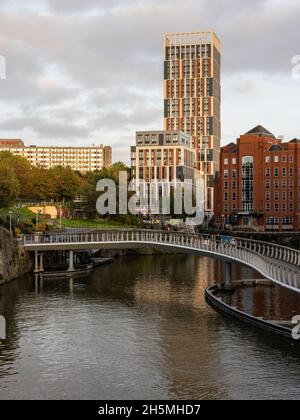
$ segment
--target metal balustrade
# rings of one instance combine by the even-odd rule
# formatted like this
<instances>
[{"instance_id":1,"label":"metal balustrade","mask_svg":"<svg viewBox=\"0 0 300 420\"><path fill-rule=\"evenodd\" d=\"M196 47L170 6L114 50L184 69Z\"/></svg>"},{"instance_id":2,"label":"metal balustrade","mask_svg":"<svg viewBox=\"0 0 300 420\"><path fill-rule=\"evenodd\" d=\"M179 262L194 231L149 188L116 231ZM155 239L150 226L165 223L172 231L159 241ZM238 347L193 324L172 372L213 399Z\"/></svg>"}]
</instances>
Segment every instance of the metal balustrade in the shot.
<instances>
[{"instance_id":1,"label":"metal balustrade","mask_svg":"<svg viewBox=\"0 0 300 420\"><path fill-rule=\"evenodd\" d=\"M23 239L23 245L26 251L40 251L66 249L76 249L81 250L89 248L97 249L112 247L116 248L130 246L166 247L189 252L223 259L229 261L236 261L253 268L272 281L300 293L300 251L290 248L270 243L240 238L225 238L212 235L198 235L189 233L139 230L123 230L99 231L95 230L91 232L85 231L74 233L65 233L37 235L26 235Z\"/></svg>"}]
</instances>

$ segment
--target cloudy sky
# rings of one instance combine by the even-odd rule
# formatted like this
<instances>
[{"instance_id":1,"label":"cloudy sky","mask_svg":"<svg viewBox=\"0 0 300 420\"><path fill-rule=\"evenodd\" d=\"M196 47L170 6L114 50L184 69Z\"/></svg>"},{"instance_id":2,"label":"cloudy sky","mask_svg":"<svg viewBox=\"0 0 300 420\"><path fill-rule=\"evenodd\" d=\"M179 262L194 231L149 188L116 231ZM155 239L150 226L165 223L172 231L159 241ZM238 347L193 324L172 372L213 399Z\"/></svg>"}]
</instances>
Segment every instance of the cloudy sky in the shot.
<instances>
[{"instance_id":1,"label":"cloudy sky","mask_svg":"<svg viewBox=\"0 0 300 420\"><path fill-rule=\"evenodd\" d=\"M163 33L178 31L215 30L222 42L222 144L232 141L241 133L260 123L277 135L284 135L286 140L300 135L300 81L292 77L292 57L300 55L299 30L300 0L66 0L0 0L0 54L7 59L7 80L0 80L0 138L22 138L26 144L50 145L89 145L93 143L111 144L114 149L114 160L129 161L129 147L134 141L134 131L141 129L162 129L162 101L163 74L162 59Z\"/></svg>"}]
</instances>

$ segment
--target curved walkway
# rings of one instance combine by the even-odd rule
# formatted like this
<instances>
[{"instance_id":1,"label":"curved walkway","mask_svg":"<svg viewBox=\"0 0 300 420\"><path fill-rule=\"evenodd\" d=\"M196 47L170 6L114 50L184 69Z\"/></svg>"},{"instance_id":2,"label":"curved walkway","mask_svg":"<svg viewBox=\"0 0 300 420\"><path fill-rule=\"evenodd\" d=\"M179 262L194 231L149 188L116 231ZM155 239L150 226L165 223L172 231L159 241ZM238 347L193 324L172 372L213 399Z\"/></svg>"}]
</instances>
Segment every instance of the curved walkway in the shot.
<instances>
[{"instance_id":1,"label":"curved walkway","mask_svg":"<svg viewBox=\"0 0 300 420\"><path fill-rule=\"evenodd\" d=\"M256 270L264 276L274 282L299 293L300 289L300 251L270 243L245 239L226 237L217 238L211 235L199 235L177 232L137 230L99 231L92 232L31 235L24 236L23 243L25 251L37 251L76 250L118 248L134 248L143 247L160 248L217 258L231 262L238 262Z\"/></svg>"}]
</instances>

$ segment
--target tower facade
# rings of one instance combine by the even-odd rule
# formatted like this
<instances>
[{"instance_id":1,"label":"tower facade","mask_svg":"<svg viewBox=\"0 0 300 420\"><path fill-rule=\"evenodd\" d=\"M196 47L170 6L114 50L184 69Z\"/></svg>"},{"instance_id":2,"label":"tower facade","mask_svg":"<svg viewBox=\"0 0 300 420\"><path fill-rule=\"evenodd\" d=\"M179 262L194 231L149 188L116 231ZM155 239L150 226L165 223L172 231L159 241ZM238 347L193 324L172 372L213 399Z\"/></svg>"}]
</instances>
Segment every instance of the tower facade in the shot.
<instances>
[{"instance_id":1,"label":"tower facade","mask_svg":"<svg viewBox=\"0 0 300 420\"><path fill-rule=\"evenodd\" d=\"M213 190L215 173L219 170L221 127L220 119L221 105L220 70L221 58L221 47L219 39L213 31L204 32L178 33L166 34L164 38L164 129L170 131L183 131L191 135L192 146L195 150L195 166L196 172L203 173L205 178L205 211L213 214L214 202L214 194Z\"/></svg>"}]
</instances>

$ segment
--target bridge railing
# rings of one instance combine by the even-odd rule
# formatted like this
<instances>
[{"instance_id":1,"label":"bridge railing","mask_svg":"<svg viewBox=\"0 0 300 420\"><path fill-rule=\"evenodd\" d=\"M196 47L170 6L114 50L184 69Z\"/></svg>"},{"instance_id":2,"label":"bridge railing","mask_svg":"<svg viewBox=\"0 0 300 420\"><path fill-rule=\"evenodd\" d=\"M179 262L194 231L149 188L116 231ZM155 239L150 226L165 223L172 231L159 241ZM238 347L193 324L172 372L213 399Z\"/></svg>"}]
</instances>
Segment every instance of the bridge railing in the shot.
<instances>
[{"instance_id":1,"label":"bridge railing","mask_svg":"<svg viewBox=\"0 0 300 420\"><path fill-rule=\"evenodd\" d=\"M300 286L300 252L293 249L265 242L261 242L242 238L228 237L224 237L216 235L200 235L188 233L145 230L126 230L110 231L96 230L92 232L68 233L62 233L38 235L24 236L24 245L63 244L82 244L83 248L85 244L95 244L95 248L100 243L133 243L170 245L171 246L184 249L191 248L201 251L209 255L211 253L226 258L235 260L246 264L256 269L265 276L278 283L284 286L299 292Z\"/></svg>"},{"instance_id":2,"label":"bridge railing","mask_svg":"<svg viewBox=\"0 0 300 420\"><path fill-rule=\"evenodd\" d=\"M262 256L281 261L288 264L295 265L300 267L300 251L290 248L271 243L242 238L230 237L224 237L216 235L199 235L190 233L144 230L95 230L91 231L69 232L50 234L38 235L24 235L24 244L61 243L107 242L111 241L115 242L124 241L162 242L167 243L187 245L196 240L200 240L201 247L214 247L215 244L230 245L239 249L244 249Z\"/></svg>"}]
</instances>

